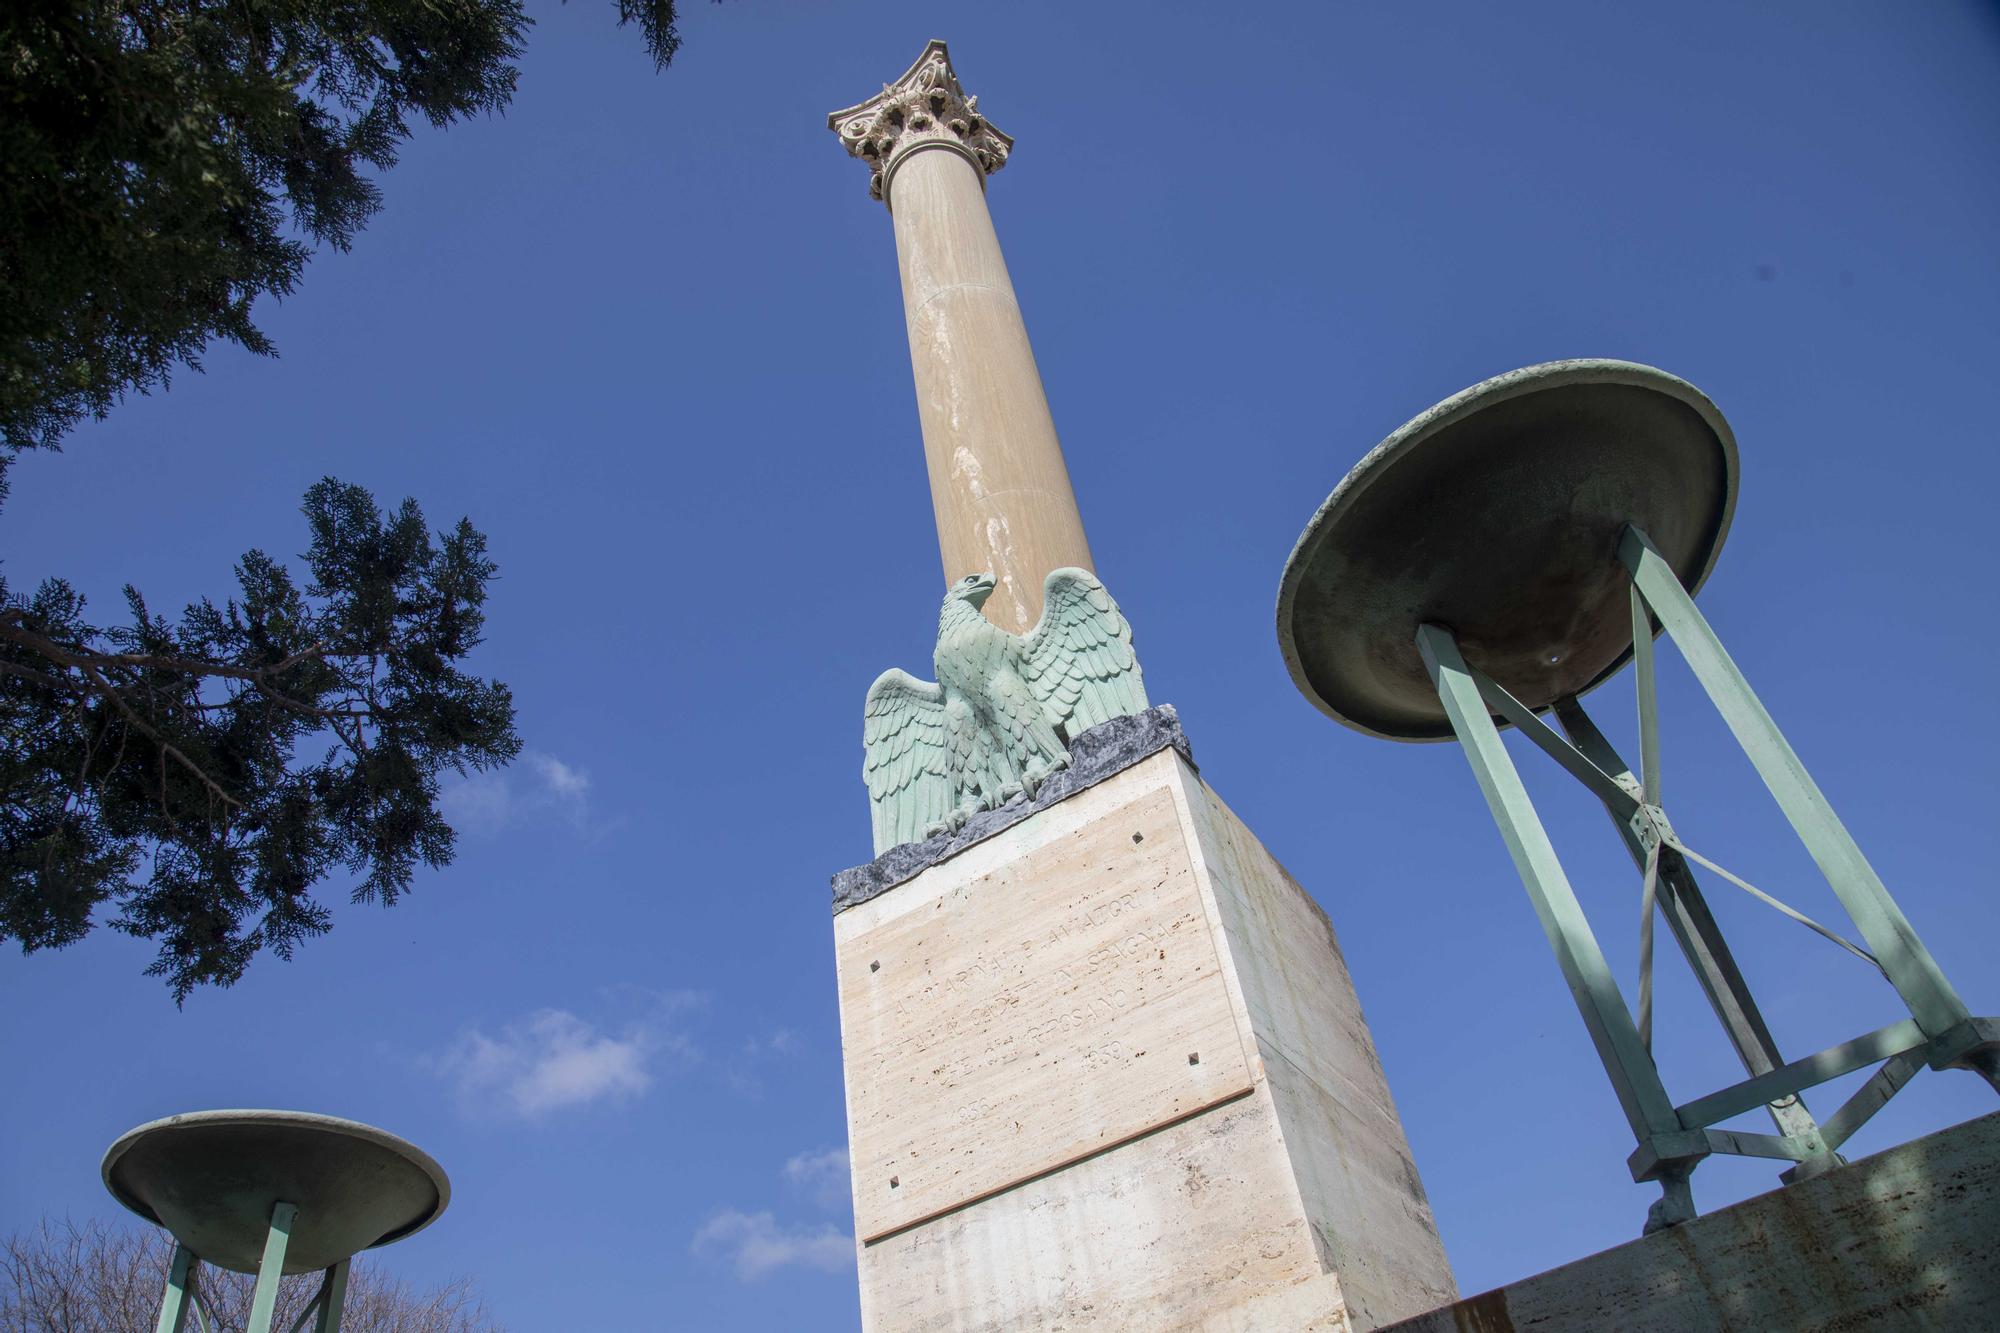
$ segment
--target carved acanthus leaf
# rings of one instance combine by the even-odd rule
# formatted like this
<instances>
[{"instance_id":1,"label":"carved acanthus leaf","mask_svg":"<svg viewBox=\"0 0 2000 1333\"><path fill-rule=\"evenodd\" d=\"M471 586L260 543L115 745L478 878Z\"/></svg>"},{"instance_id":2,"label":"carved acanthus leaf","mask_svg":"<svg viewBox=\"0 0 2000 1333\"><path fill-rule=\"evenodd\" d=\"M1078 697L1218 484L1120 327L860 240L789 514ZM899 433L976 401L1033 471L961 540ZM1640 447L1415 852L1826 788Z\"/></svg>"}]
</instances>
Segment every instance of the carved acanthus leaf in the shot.
<instances>
[{"instance_id":1,"label":"carved acanthus leaf","mask_svg":"<svg viewBox=\"0 0 2000 1333\"><path fill-rule=\"evenodd\" d=\"M877 95L857 105L830 114L828 122L851 154L871 166L870 195L883 200L887 175L898 160L922 146L945 146L961 152L987 176L1006 164L1013 140L980 115L976 97L966 95L952 68L946 45L933 39L910 70Z\"/></svg>"}]
</instances>

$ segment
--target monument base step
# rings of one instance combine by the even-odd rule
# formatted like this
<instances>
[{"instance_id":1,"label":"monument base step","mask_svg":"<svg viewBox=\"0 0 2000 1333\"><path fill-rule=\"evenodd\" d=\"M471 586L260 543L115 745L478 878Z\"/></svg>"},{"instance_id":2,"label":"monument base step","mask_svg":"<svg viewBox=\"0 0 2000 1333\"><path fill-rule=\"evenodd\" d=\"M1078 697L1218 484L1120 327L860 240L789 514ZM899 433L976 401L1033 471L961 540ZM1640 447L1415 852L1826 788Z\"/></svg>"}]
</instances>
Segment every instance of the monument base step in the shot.
<instances>
[{"instance_id":1,"label":"monument base step","mask_svg":"<svg viewBox=\"0 0 2000 1333\"><path fill-rule=\"evenodd\" d=\"M1892 1148L1835 1171L1752 1199L1555 1269L1390 1325L1382 1333L1540 1333L1616 1329L1622 1333L1863 1329L1983 1330L2000 1329L2000 1112Z\"/></svg>"},{"instance_id":2,"label":"monument base step","mask_svg":"<svg viewBox=\"0 0 2000 1333\"><path fill-rule=\"evenodd\" d=\"M1204 1333L1370 1330L1457 1294L1357 998L1326 914L1196 774L1170 710L1158 709L1084 734L1061 783L928 844L907 845L837 878L834 922L863 1324L870 1333L1021 1333L1048 1329ZM1336 897L1382 891L1377 885L1341 884Z\"/></svg>"}]
</instances>

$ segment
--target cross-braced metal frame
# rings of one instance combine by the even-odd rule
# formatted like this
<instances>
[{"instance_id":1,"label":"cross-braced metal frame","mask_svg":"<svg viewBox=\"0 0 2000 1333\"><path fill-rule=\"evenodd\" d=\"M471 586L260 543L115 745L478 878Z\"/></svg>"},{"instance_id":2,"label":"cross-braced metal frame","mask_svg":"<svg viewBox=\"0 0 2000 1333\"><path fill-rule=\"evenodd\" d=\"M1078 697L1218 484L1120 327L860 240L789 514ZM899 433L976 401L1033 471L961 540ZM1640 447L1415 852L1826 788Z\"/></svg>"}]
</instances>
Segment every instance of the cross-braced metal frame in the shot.
<instances>
[{"instance_id":1,"label":"cross-braced metal frame","mask_svg":"<svg viewBox=\"0 0 2000 1333\"><path fill-rule=\"evenodd\" d=\"M1791 1161L1787 1182L1842 1164L1836 1150L1924 1066L1974 1069L2000 1090L2000 1019L1972 1016L1779 730L1665 559L1637 526L1625 527L1616 556L1630 574L1640 726L1640 772L1634 776L1572 696L1552 705L1561 735L1505 689L1465 661L1449 628L1426 623L1416 637L1430 676L1520 874L1638 1143L1628 1162L1634 1181L1657 1181L1664 1194L1649 1212L1648 1232L1695 1216L1689 1177L1704 1156L1726 1153ZM1674 642L1855 924L1865 949L1771 897L1686 846L1666 819L1662 799L1652 621ZM1696 884L1689 862L1703 866L1877 967L1904 1002L1910 1017L1799 1060L1784 1061ZM1603 802L1642 875L1638 1017L1629 1010L1492 718L1497 712ZM1656 913L1664 917L1750 1077L1679 1106L1669 1097L1651 1053L1653 928ZM1801 1092L1879 1061L1877 1072L1823 1123L1813 1120ZM1769 1110L1777 1134L1716 1129L1718 1123L1761 1106Z\"/></svg>"},{"instance_id":2,"label":"cross-braced metal frame","mask_svg":"<svg viewBox=\"0 0 2000 1333\"><path fill-rule=\"evenodd\" d=\"M186 1245L177 1241L155 1333L185 1333L191 1320L200 1333L223 1333L211 1305L201 1291L198 1280L200 1261ZM293 1204L278 1202L274 1208L254 1291L250 1316L244 1333L272 1333L281 1279L292 1227L299 1210ZM326 1269L315 1297L290 1326L289 1333L334 1333L340 1328L351 1260L344 1259Z\"/></svg>"}]
</instances>

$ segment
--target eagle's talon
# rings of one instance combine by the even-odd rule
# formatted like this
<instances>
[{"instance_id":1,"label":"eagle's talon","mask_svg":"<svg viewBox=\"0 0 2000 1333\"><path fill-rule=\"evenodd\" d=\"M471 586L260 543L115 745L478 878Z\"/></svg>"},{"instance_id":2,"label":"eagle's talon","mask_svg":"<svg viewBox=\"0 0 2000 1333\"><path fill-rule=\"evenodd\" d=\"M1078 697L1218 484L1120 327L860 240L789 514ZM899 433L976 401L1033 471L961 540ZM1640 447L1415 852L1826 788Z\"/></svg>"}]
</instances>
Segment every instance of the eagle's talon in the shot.
<instances>
[{"instance_id":1,"label":"eagle's talon","mask_svg":"<svg viewBox=\"0 0 2000 1333\"><path fill-rule=\"evenodd\" d=\"M1027 765L1023 775L1022 785L1031 800L1036 796L1041 785L1054 773L1068 766L1070 758L1066 752L1046 759L1037 758Z\"/></svg>"}]
</instances>

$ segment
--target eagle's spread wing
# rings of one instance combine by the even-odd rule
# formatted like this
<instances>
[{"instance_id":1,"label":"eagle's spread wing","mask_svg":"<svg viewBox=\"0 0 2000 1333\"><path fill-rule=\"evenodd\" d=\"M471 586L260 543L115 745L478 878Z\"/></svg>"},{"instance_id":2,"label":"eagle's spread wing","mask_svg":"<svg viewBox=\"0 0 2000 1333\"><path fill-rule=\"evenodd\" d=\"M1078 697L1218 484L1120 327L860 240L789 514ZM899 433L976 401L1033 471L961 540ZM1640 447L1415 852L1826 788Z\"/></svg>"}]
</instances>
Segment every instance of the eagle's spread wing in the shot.
<instances>
[{"instance_id":1,"label":"eagle's spread wing","mask_svg":"<svg viewBox=\"0 0 2000 1333\"><path fill-rule=\"evenodd\" d=\"M925 829L946 819L954 800L951 729L942 688L893 668L879 676L865 695L864 772L872 804L875 850L878 855L892 846L923 838Z\"/></svg>"},{"instance_id":2,"label":"eagle's spread wing","mask_svg":"<svg viewBox=\"0 0 2000 1333\"><path fill-rule=\"evenodd\" d=\"M1130 627L1105 587L1089 572L1076 568L1061 568L1046 576L1043 616L1025 640L1026 678L1051 715L1061 724L1069 737L1110 718L1140 712L1148 706L1141 671L1132 648Z\"/></svg>"}]
</instances>

